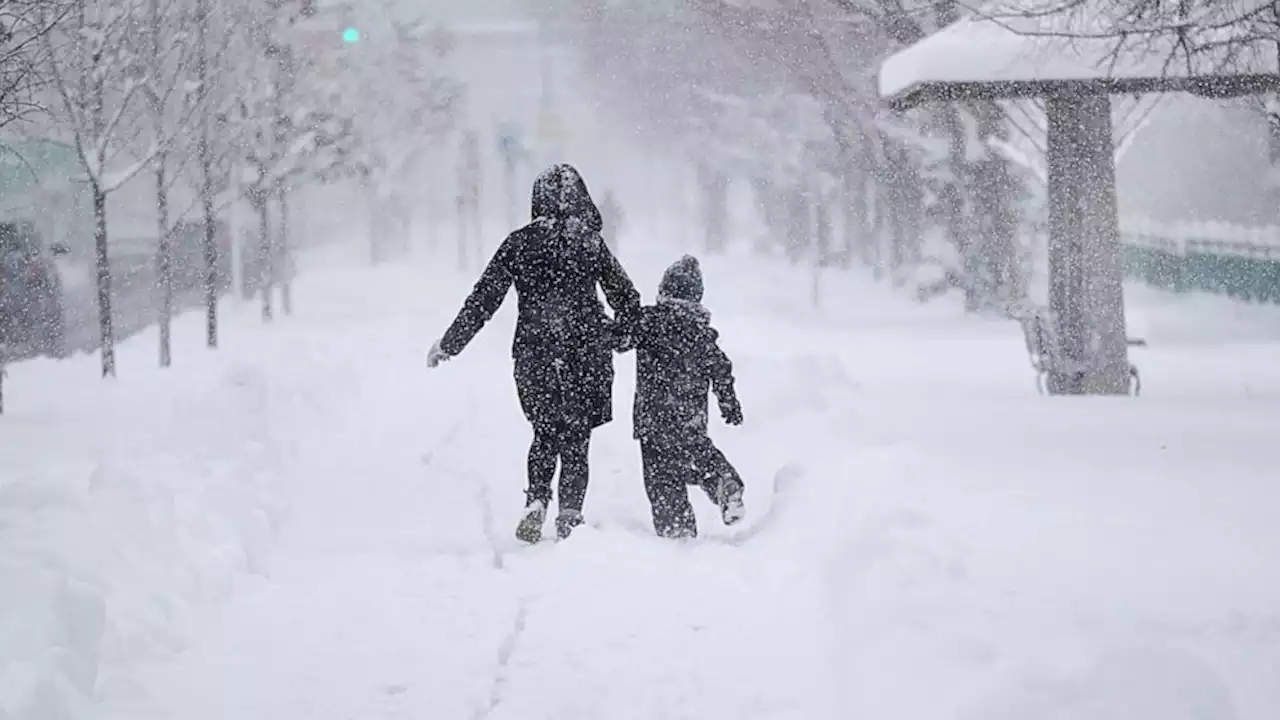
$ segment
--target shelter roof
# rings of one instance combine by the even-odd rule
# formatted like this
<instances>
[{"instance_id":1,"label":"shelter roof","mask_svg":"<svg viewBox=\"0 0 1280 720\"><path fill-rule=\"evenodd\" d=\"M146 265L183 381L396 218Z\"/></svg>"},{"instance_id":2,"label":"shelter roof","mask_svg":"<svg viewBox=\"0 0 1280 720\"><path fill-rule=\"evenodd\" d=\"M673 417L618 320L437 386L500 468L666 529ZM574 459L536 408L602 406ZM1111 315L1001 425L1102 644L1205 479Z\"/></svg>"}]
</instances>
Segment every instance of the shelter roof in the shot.
<instances>
[{"instance_id":1,"label":"shelter roof","mask_svg":"<svg viewBox=\"0 0 1280 720\"><path fill-rule=\"evenodd\" d=\"M1107 0L1086 0L1067 12L1040 14L1012 8L1019 3L1000 3L961 19L883 61L879 79L880 96L901 109L932 101L1036 97L1059 93L1125 94L1180 91L1206 96L1240 96L1280 88L1276 47L1254 37L1247 21L1217 29L1179 33L1172 26L1119 36L1105 20ZM1249 5L1259 5L1261 0L1223 0L1217 11L1228 5L1241 17L1248 17Z\"/></svg>"}]
</instances>

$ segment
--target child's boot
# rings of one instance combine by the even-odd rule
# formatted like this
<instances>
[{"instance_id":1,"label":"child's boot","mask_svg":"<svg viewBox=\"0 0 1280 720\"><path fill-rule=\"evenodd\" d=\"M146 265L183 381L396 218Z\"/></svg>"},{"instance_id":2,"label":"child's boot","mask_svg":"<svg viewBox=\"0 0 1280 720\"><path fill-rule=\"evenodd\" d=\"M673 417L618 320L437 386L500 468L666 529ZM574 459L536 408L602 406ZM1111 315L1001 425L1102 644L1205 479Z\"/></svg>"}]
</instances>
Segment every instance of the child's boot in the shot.
<instances>
[{"instance_id":1,"label":"child's boot","mask_svg":"<svg viewBox=\"0 0 1280 720\"><path fill-rule=\"evenodd\" d=\"M743 485L740 480L725 478L720 480L717 495L718 504L721 511L723 523L727 526L735 525L745 517L745 508L743 500Z\"/></svg>"},{"instance_id":2,"label":"child's boot","mask_svg":"<svg viewBox=\"0 0 1280 720\"><path fill-rule=\"evenodd\" d=\"M563 540L568 538L574 529L584 523L583 515L580 510L572 509L561 509L555 521L558 539Z\"/></svg>"}]
</instances>

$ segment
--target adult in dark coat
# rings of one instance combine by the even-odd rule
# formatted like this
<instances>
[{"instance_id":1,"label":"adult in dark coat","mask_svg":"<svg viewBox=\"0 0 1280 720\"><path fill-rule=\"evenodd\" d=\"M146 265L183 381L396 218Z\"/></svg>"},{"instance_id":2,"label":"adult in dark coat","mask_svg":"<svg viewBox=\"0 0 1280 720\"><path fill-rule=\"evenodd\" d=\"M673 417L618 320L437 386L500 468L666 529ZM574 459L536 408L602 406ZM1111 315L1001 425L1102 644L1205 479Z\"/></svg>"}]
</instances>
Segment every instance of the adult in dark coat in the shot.
<instances>
[{"instance_id":1,"label":"adult in dark coat","mask_svg":"<svg viewBox=\"0 0 1280 720\"><path fill-rule=\"evenodd\" d=\"M496 252L450 327L429 353L429 366L459 354L501 305L510 287L515 285L519 311L512 349L515 382L522 408L535 433L528 455L528 502L516 534L522 541L535 542L540 539L558 459L560 466L558 536L564 538L582 521L581 511L588 482L588 456L590 431L612 420L613 338L627 335L639 316L639 293L600 237L601 217L578 171L563 163L545 170L533 183L532 222L508 236ZM616 315L610 320L596 292L599 285Z\"/></svg>"}]
</instances>

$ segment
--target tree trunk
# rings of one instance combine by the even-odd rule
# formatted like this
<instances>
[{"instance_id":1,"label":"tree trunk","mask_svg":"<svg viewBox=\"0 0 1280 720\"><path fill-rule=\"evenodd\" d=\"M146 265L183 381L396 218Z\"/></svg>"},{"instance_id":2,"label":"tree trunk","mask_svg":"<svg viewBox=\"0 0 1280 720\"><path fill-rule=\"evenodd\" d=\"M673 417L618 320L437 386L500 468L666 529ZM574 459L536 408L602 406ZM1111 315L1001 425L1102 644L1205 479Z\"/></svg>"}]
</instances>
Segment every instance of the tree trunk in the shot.
<instances>
[{"instance_id":1,"label":"tree trunk","mask_svg":"<svg viewBox=\"0 0 1280 720\"><path fill-rule=\"evenodd\" d=\"M797 183L785 189L785 220L787 225L786 236L786 251L788 258L793 265L800 262L811 241L811 211L808 194L802 184Z\"/></svg>"},{"instance_id":2,"label":"tree trunk","mask_svg":"<svg viewBox=\"0 0 1280 720\"><path fill-rule=\"evenodd\" d=\"M844 197L845 217L841 258L841 266L847 270L851 265L855 255L865 257L865 252L861 247L868 242L868 216L867 175L862 169L850 166L846 170L844 176Z\"/></svg>"},{"instance_id":3,"label":"tree trunk","mask_svg":"<svg viewBox=\"0 0 1280 720\"><path fill-rule=\"evenodd\" d=\"M886 256L881 257L877 267L879 278L887 274L894 283L901 282L903 268L909 265L916 258L921 231L923 210L919 175L907 148L901 143L886 144L886 151L890 159L890 165L885 169L888 192L884 198L890 227Z\"/></svg>"},{"instance_id":4,"label":"tree trunk","mask_svg":"<svg viewBox=\"0 0 1280 720\"><path fill-rule=\"evenodd\" d=\"M294 260L289 232L289 208L287 196L288 191L282 184L277 193L279 209L278 248L281 266L281 304L283 312L287 316L292 315L291 288L291 281L293 273Z\"/></svg>"},{"instance_id":5,"label":"tree trunk","mask_svg":"<svg viewBox=\"0 0 1280 720\"><path fill-rule=\"evenodd\" d=\"M950 180L943 186L941 198L946 212L946 229L949 241L961 257L965 279L964 290L966 311L973 312L979 310L987 292L983 282L981 247L973 241L966 220L963 192L961 186L964 181L967 139L959 108L956 103L947 103L939 108L941 124L948 140L948 165L951 175ZM939 27L949 25L958 18L957 0L943 0L936 5L936 20Z\"/></svg>"},{"instance_id":6,"label":"tree trunk","mask_svg":"<svg viewBox=\"0 0 1280 720\"><path fill-rule=\"evenodd\" d=\"M383 224L380 220L379 202L372 178L367 174L362 178L361 186L364 191L368 223L370 258L372 264L379 264L383 258L382 245L383 247L382 234Z\"/></svg>"},{"instance_id":7,"label":"tree trunk","mask_svg":"<svg viewBox=\"0 0 1280 720\"><path fill-rule=\"evenodd\" d=\"M885 168L877 164L873 170L871 189L869 200L870 220L867 236L859 246L859 258L864 266L873 271L873 276L879 278L882 252L885 239L886 226L893 223L889 200L893 195L893 190Z\"/></svg>"},{"instance_id":8,"label":"tree trunk","mask_svg":"<svg viewBox=\"0 0 1280 720\"><path fill-rule=\"evenodd\" d=\"M815 195L814 212L815 251L812 260L811 302L815 309L820 307L822 298L821 282L823 271L827 267L831 251L831 234L830 212L826 196L819 190Z\"/></svg>"},{"instance_id":9,"label":"tree trunk","mask_svg":"<svg viewBox=\"0 0 1280 720\"><path fill-rule=\"evenodd\" d=\"M437 251L439 239L437 232L436 220L438 200L438 190L439 184L433 179L429 179L422 202L418 207L420 214L420 224L425 230L425 236L428 254L434 255Z\"/></svg>"},{"instance_id":10,"label":"tree trunk","mask_svg":"<svg viewBox=\"0 0 1280 720\"><path fill-rule=\"evenodd\" d=\"M908 241L911 209L904 204L893 202L888 209L891 214L890 229L887 252L887 258L881 256L876 268L876 277L883 278L887 273L892 278L897 278L899 268L902 262L903 250Z\"/></svg>"},{"instance_id":11,"label":"tree trunk","mask_svg":"<svg viewBox=\"0 0 1280 720\"><path fill-rule=\"evenodd\" d=\"M942 199L946 214L946 228L948 239L962 259L963 271L966 280L964 290L966 311L973 312L980 309L985 291L985 284L982 280L982 266L981 248L970 235L965 216L964 198L961 187L965 164L966 139L959 109L952 103L940 109L942 120L948 140L948 164L951 176L942 188Z\"/></svg>"},{"instance_id":12,"label":"tree trunk","mask_svg":"<svg viewBox=\"0 0 1280 720\"><path fill-rule=\"evenodd\" d=\"M402 257L408 257L411 253L412 223L401 196L397 193L392 200L394 209L397 235L397 249Z\"/></svg>"},{"instance_id":13,"label":"tree trunk","mask_svg":"<svg viewBox=\"0 0 1280 720\"><path fill-rule=\"evenodd\" d=\"M261 313L264 323L273 320L273 287L275 279L274 256L274 250L270 232L269 219L269 205L267 191L262 189L254 190L255 199L253 204L258 214L259 224L258 240L259 244L259 261L258 272L262 304Z\"/></svg>"},{"instance_id":14,"label":"tree trunk","mask_svg":"<svg viewBox=\"0 0 1280 720\"><path fill-rule=\"evenodd\" d=\"M717 254L725 252L727 244L728 197L728 179L722 171L699 164L697 170L698 180L701 192L704 216L705 248L708 253Z\"/></svg>"},{"instance_id":15,"label":"tree trunk","mask_svg":"<svg viewBox=\"0 0 1280 720\"><path fill-rule=\"evenodd\" d=\"M486 263L484 246L483 225L481 211L480 196L477 191L470 204L470 215L473 238L471 244L478 268L482 270Z\"/></svg>"},{"instance_id":16,"label":"tree trunk","mask_svg":"<svg viewBox=\"0 0 1280 720\"><path fill-rule=\"evenodd\" d=\"M832 264L835 253L833 245L833 226L831 212L831 197L819 186L814 195L814 214L815 262L822 267L826 267Z\"/></svg>"},{"instance_id":17,"label":"tree trunk","mask_svg":"<svg viewBox=\"0 0 1280 720\"><path fill-rule=\"evenodd\" d=\"M896 249L894 282L900 283L904 281L902 269L917 266L922 259L924 231L926 221L925 212L924 184L919 168L906 146L902 144L899 148L900 166L900 193L903 211L901 240Z\"/></svg>"},{"instance_id":18,"label":"tree trunk","mask_svg":"<svg viewBox=\"0 0 1280 720\"><path fill-rule=\"evenodd\" d=\"M763 176L756 176L750 180L757 209L763 221L765 231L756 236L752 249L758 254L767 254L778 243L777 239L781 234L777 208L777 194L774 184Z\"/></svg>"},{"instance_id":19,"label":"tree trunk","mask_svg":"<svg viewBox=\"0 0 1280 720\"><path fill-rule=\"evenodd\" d=\"M107 196L98 182L92 182L91 189L94 217L94 235L97 295L99 318L101 369L103 377L115 377L116 371L112 300L112 279L108 248L107 213Z\"/></svg>"},{"instance_id":20,"label":"tree trunk","mask_svg":"<svg viewBox=\"0 0 1280 720\"><path fill-rule=\"evenodd\" d=\"M216 348L218 344L218 304L222 279L221 275L222 255L218 246L216 232L216 220L211 189L206 178L202 193L202 212L204 224L203 252L205 269L203 286L205 306L206 345L210 348ZM227 273L229 281L231 269L228 262Z\"/></svg>"},{"instance_id":21,"label":"tree trunk","mask_svg":"<svg viewBox=\"0 0 1280 720\"><path fill-rule=\"evenodd\" d=\"M1018 214L1015 207L1012 190L1015 182L1008 172L1007 161L1001 157L991 155L974 165L973 184L974 213L979 221L978 243L981 250L983 280L989 296L988 300L999 299L1003 304L1025 295L1017 249Z\"/></svg>"},{"instance_id":22,"label":"tree trunk","mask_svg":"<svg viewBox=\"0 0 1280 720\"><path fill-rule=\"evenodd\" d=\"M171 365L171 334L173 303L173 259L172 236L169 226L169 213L166 182L166 157L162 154L156 158L155 172L157 212L158 244L157 255L157 281L160 294L159 330L160 340L160 366L165 369Z\"/></svg>"},{"instance_id":23,"label":"tree trunk","mask_svg":"<svg viewBox=\"0 0 1280 720\"><path fill-rule=\"evenodd\" d=\"M197 77L202 96L200 136L197 149L201 175L200 197L204 224L204 240L203 244L205 269L203 285L206 315L206 343L208 348L217 348L218 340L219 256L215 232L215 218L213 196L213 164L210 147L210 109L208 94L208 69L206 35L209 15L208 0L197 0Z\"/></svg>"},{"instance_id":24,"label":"tree trunk","mask_svg":"<svg viewBox=\"0 0 1280 720\"><path fill-rule=\"evenodd\" d=\"M884 142L885 152L885 164L880 170L881 191L878 198L877 220L885 231L883 241L875 247L873 262L873 275L880 280L896 267L896 258L901 256L901 247L907 243L911 221L910 216L916 211L911 206L910 194L907 190L908 159L897 141L886 138Z\"/></svg>"},{"instance_id":25,"label":"tree trunk","mask_svg":"<svg viewBox=\"0 0 1280 720\"><path fill-rule=\"evenodd\" d=\"M455 199L458 226L457 249L457 261L459 270L465 272L467 268L467 223L465 211L465 197L460 192Z\"/></svg>"},{"instance_id":26,"label":"tree trunk","mask_svg":"<svg viewBox=\"0 0 1280 720\"><path fill-rule=\"evenodd\" d=\"M518 207L519 198L517 194L515 178L516 166L516 160L509 152L504 155L504 183L507 227L513 229L517 227Z\"/></svg>"}]
</instances>

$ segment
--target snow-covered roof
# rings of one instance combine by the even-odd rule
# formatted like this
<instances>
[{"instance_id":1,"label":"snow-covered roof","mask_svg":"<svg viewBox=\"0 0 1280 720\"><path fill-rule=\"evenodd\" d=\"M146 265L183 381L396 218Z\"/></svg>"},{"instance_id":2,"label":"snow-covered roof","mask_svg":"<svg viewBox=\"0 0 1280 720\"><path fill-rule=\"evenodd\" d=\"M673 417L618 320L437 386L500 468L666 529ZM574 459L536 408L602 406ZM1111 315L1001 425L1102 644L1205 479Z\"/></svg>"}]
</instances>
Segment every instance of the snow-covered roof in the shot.
<instances>
[{"instance_id":1,"label":"snow-covered roof","mask_svg":"<svg viewBox=\"0 0 1280 720\"><path fill-rule=\"evenodd\" d=\"M992 11L962 19L885 60L879 72L879 94L900 108L932 100L1040 96L1065 83L1099 92L1124 93L1164 91L1187 91L1205 95L1242 95L1277 88L1275 45L1223 37L1208 37L1202 31L1190 39L1197 50L1188 56L1171 32L1134 33L1122 41L1104 25L1105 10L1099 6L1095 14L1087 11L1034 16ZM1244 34L1248 29L1235 27L1211 32Z\"/></svg>"}]
</instances>

